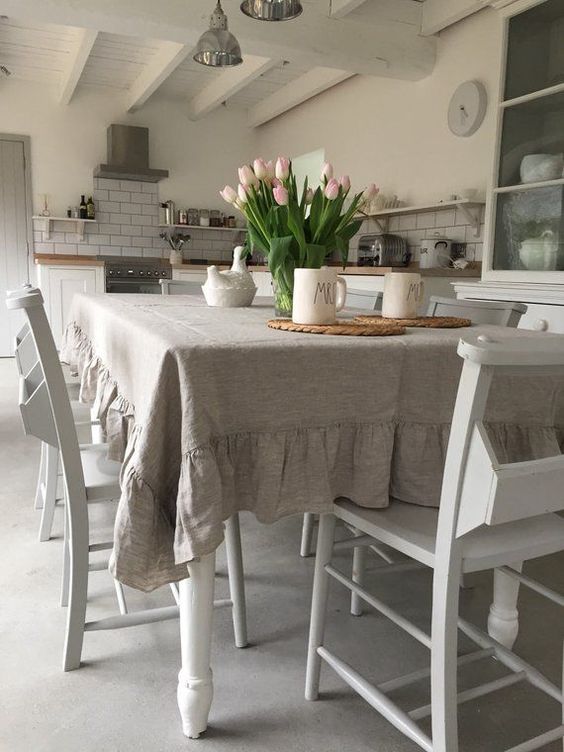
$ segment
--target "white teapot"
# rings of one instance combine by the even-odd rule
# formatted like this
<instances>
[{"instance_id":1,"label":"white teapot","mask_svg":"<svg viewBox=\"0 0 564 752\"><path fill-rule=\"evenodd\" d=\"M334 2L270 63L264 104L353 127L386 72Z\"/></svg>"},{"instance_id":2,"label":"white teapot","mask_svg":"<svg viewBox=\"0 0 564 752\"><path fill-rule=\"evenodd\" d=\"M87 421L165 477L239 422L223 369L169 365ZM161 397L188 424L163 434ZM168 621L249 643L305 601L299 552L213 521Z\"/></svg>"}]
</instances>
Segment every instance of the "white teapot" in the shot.
<instances>
[{"instance_id":1,"label":"white teapot","mask_svg":"<svg viewBox=\"0 0 564 752\"><path fill-rule=\"evenodd\" d=\"M519 255L521 262L526 269L533 271L550 271L556 268L558 246L558 242L553 231L549 230L545 230L539 237L526 239L520 244Z\"/></svg>"},{"instance_id":2,"label":"white teapot","mask_svg":"<svg viewBox=\"0 0 564 752\"><path fill-rule=\"evenodd\" d=\"M244 246L237 246L234 250L233 264L230 270L221 272L216 265L207 268L208 277L202 288L207 304L213 307L242 307L251 305L256 294L257 288L251 275L248 271L243 256Z\"/></svg>"}]
</instances>

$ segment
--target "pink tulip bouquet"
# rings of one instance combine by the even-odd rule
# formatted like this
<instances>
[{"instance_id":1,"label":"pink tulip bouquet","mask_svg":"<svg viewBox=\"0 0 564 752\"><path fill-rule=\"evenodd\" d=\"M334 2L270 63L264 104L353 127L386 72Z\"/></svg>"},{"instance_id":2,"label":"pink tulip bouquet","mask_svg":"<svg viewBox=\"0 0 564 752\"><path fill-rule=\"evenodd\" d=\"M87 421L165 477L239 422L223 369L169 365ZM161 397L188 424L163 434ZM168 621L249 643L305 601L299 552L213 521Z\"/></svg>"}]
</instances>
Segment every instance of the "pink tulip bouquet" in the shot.
<instances>
[{"instance_id":1,"label":"pink tulip bouquet","mask_svg":"<svg viewBox=\"0 0 564 752\"><path fill-rule=\"evenodd\" d=\"M279 157L275 163L255 158L252 167L247 165L240 168L238 190L227 185L220 193L224 200L238 208L247 219L250 247L264 254L273 277L277 312L291 316L294 272L295 268L320 268L334 251L338 251L344 267L347 261L350 240L360 227L362 220L357 218L357 214L378 192L373 184L362 193L355 194L345 210L345 201L350 194L351 185L349 177L334 178L332 164L324 164L318 188L312 189L306 180L299 191L290 159Z\"/></svg>"}]
</instances>

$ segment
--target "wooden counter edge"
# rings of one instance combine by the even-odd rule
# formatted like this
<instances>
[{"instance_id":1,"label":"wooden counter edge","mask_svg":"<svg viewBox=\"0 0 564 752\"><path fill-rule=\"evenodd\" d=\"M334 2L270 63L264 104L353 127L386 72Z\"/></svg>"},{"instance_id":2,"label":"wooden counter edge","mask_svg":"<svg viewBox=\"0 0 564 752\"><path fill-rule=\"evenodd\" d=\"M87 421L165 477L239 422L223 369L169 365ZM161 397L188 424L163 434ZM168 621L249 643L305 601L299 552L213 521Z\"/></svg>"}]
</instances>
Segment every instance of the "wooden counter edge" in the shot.
<instances>
[{"instance_id":1,"label":"wooden counter edge","mask_svg":"<svg viewBox=\"0 0 564 752\"><path fill-rule=\"evenodd\" d=\"M94 256L75 255L67 254L58 254L54 255L48 254L34 254L34 263L37 265L52 265L89 266L105 266L105 261L104 260Z\"/></svg>"}]
</instances>

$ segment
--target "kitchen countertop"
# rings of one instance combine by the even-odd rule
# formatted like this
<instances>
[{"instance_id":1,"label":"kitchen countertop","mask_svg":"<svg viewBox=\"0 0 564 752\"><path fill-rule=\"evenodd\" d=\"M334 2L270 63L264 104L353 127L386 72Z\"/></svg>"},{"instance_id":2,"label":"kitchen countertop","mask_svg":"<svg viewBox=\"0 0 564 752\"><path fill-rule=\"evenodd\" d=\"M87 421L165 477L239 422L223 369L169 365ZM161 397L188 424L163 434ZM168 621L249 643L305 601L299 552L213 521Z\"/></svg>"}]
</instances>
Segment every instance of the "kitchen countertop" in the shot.
<instances>
[{"instance_id":1,"label":"kitchen countertop","mask_svg":"<svg viewBox=\"0 0 564 752\"><path fill-rule=\"evenodd\" d=\"M348 275L371 276L382 276L389 272L412 273L417 272L426 277L473 278L481 278L481 264L477 263L475 267L462 270L438 268L428 269L420 269L416 263L406 267L360 267L352 265L346 267L342 273ZM88 266L105 266L105 258L98 256L71 255L34 254L34 264L59 265ZM188 262L172 265L172 269L176 270L195 271L205 272L208 264L195 264ZM252 265L248 267L250 272L269 272L267 265ZM220 270L229 269L229 264L216 264ZM341 270L340 266L335 267Z\"/></svg>"}]
</instances>

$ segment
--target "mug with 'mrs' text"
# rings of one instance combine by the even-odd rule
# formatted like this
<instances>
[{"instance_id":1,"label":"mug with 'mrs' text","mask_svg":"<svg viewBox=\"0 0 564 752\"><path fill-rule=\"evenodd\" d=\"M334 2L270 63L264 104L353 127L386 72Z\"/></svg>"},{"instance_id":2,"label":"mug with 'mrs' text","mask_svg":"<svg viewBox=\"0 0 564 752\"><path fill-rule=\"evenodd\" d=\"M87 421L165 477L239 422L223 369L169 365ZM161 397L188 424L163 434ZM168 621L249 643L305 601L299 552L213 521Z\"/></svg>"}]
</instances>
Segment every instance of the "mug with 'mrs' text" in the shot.
<instances>
[{"instance_id":1,"label":"mug with 'mrs' text","mask_svg":"<svg viewBox=\"0 0 564 752\"><path fill-rule=\"evenodd\" d=\"M330 324L336 321L336 313L344 307L346 298L346 281L338 275L335 268L324 267L320 269L311 269L301 268L295 269L294 276L293 310L292 317L293 323L304 324Z\"/></svg>"}]
</instances>

